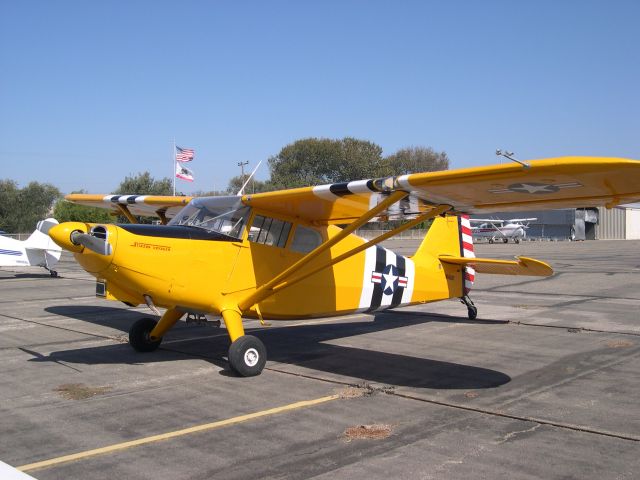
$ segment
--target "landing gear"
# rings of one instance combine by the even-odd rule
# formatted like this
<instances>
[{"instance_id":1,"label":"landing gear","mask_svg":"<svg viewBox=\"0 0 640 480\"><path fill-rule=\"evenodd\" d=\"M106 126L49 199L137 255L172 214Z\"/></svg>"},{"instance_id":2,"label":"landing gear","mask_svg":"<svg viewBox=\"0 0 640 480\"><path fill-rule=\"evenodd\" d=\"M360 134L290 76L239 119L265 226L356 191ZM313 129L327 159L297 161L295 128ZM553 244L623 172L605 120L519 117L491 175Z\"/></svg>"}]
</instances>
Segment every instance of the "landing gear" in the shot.
<instances>
[{"instance_id":1,"label":"landing gear","mask_svg":"<svg viewBox=\"0 0 640 480\"><path fill-rule=\"evenodd\" d=\"M489 238L488 242L489 244L493 244L494 243L494 239L493 238Z\"/></svg>"},{"instance_id":2,"label":"landing gear","mask_svg":"<svg viewBox=\"0 0 640 480\"><path fill-rule=\"evenodd\" d=\"M53 278L57 278L58 276L58 272L54 270L49 270L50 276Z\"/></svg>"},{"instance_id":3,"label":"landing gear","mask_svg":"<svg viewBox=\"0 0 640 480\"><path fill-rule=\"evenodd\" d=\"M266 348L262 342L256 337L251 335L244 335L235 340L231 345L228 352L228 357L231 369L241 376L246 377L259 375L262 371L266 363Z\"/></svg>"},{"instance_id":4,"label":"landing gear","mask_svg":"<svg viewBox=\"0 0 640 480\"><path fill-rule=\"evenodd\" d=\"M508 238L504 238L503 241L503 243L506 243L504 244L508 243Z\"/></svg>"},{"instance_id":5,"label":"landing gear","mask_svg":"<svg viewBox=\"0 0 640 480\"><path fill-rule=\"evenodd\" d=\"M520 243L520 239L518 238L514 238L514 243L518 244Z\"/></svg>"},{"instance_id":6,"label":"landing gear","mask_svg":"<svg viewBox=\"0 0 640 480\"><path fill-rule=\"evenodd\" d=\"M464 296L460 298L460 299L462 303L463 303L467 306L468 312L468 318L471 320L475 320L477 316L477 312L478 312L477 308L472 301L467 295Z\"/></svg>"},{"instance_id":7,"label":"landing gear","mask_svg":"<svg viewBox=\"0 0 640 480\"><path fill-rule=\"evenodd\" d=\"M136 321L129 330L129 343L137 352L150 352L156 350L162 342L162 336L158 339L152 340L150 333L155 327L157 323L153 318L143 318Z\"/></svg>"}]
</instances>

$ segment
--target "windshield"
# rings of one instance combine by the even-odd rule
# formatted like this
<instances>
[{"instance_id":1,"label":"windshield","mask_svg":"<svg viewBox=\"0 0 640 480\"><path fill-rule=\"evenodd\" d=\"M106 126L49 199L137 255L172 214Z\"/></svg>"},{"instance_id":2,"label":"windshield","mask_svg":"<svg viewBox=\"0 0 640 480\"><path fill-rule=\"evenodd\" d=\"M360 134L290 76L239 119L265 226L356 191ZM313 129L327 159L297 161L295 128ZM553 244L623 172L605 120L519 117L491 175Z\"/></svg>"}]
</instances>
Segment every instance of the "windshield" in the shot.
<instances>
[{"instance_id":1,"label":"windshield","mask_svg":"<svg viewBox=\"0 0 640 480\"><path fill-rule=\"evenodd\" d=\"M195 227L241 239L246 221L250 212L250 207L244 206L241 201L240 197L232 196L234 197L207 197L195 198L172 219L168 224L176 226L181 225Z\"/></svg>"}]
</instances>

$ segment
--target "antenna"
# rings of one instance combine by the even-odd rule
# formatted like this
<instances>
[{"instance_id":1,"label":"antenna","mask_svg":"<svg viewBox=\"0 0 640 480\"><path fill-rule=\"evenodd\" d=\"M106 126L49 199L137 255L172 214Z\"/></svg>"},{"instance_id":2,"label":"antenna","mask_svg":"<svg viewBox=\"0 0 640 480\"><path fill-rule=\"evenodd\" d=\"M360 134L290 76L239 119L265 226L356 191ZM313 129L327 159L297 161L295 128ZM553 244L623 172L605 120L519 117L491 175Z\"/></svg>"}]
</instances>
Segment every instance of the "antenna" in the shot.
<instances>
[{"instance_id":1,"label":"antenna","mask_svg":"<svg viewBox=\"0 0 640 480\"><path fill-rule=\"evenodd\" d=\"M502 156L508 159L521 165L525 168L530 168L530 164L526 162L521 161L513 157L514 153L506 150L504 152L500 149L497 149L495 153L496 153L497 156Z\"/></svg>"},{"instance_id":2,"label":"antenna","mask_svg":"<svg viewBox=\"0 0 640 480\"><path fill-rule=\"evenodd\" d=\"M262 162L262 160L260 160L256 167L253 170L247 179L243 184L241 188L237 193L236 195L242 195L244 194L244 190L247 185L256 172L260 166ZM247 162L242 165L244 165L249 164L248 160ZM241 162L237 164L241 167ZM244 174L243 172L243 176L244 178Z\"/></svg>"}]
</instances>

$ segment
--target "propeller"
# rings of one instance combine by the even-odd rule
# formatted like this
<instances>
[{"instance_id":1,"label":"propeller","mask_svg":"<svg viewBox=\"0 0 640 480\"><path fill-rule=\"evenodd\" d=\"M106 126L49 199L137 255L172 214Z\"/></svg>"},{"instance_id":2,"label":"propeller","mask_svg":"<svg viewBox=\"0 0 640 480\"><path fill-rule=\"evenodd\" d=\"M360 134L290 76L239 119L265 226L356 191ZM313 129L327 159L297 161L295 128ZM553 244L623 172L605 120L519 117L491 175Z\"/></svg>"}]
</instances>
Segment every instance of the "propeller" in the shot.
<instances>
[{"instance_id":1,"label":"propeller","mask_svg":"<svg viewBox=\"0 0 640 480\"><path fill-rule=\"evenodd\" d=\"M76 230L70 234L70 238L71 242L77 245L81 245L101 255L111 255L112 251L111 245L105 240L101 239L89 234L81 232Z\"/></svg>"}]
</instances>

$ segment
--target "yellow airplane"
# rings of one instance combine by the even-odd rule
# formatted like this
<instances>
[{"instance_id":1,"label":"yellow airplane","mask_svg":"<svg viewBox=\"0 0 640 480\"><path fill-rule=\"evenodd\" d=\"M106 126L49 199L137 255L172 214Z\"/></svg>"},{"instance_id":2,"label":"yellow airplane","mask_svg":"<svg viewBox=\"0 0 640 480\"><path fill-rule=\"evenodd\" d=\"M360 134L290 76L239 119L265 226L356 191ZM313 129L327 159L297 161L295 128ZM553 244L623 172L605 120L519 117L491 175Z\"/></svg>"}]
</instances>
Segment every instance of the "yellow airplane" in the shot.
<instances>
[{"instance_id":1,"label":"yellow airplane","mask_svg":"<svg viewBox=\"0 0 640 480\"><path fill-rule=\"evenodd\" d=\"M53 227L48 233L59 246L72 252L83 268L97 278L97 295L132 305L145 304L159 316L156 305L167 309L158 322L151 318L140 319L130 328L129 339L133 348L142 352L156 350L168 330L185 314L210 314L222 316L231 341L228 357L231 368L241 376L259 375L266 363L266 348L258 338L244 333L242 317L281 320L370 312L458 297L467 306L469 318L475 318L478 311L468 296L476 273L546 276L553 274L548 264L524 256L511 260L475 258L468 214L473 214L546 208L612 206L640 199L640 161L612 158L566 157L532 161L525 165L510 164L399 176L239 196L190 198L182 197L71 194L66 199L81 204L109 208L135 222L135 215L158 215L163 225L130 224L108 225L67 222ZM415 254L407 258L379 246L380 242L429 219L433 222ZM355 230L371 220L404 219L404 224L368 242L354 234Z\"/></svg>"}]
</instances>

